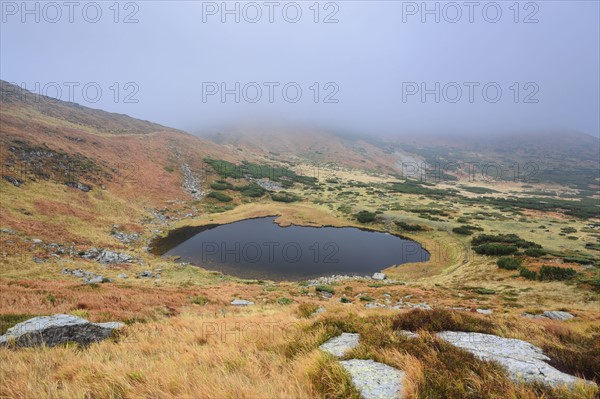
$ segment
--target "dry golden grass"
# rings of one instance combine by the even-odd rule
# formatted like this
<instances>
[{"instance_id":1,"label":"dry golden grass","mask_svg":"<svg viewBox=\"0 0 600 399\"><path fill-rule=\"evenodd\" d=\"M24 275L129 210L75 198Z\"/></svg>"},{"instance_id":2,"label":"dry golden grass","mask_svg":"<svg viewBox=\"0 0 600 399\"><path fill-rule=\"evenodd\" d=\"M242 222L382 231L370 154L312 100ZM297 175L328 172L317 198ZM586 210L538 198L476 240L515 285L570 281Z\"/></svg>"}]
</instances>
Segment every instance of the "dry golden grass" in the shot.
<instances>
[{"instance_id":1,"label":"dry golden grass","mask_svg":"<svg viewBox=\"0 0 600 399\"><path fill-rule=\"evenodd\" d=\"M3 377L0 396L15 398L89 398L135 398L139 397L170 398L305 398L316 396L305 368L299 367L274 349L286 342L289 326L299 321L280 312L275 320L265 315L218 318L200 314L187 314L146 324L136 324L128 327L125 335L113 341L107 341L82 349L71 347L12 350L2 349L1 373Z\"/></svg>"}]
</instances>

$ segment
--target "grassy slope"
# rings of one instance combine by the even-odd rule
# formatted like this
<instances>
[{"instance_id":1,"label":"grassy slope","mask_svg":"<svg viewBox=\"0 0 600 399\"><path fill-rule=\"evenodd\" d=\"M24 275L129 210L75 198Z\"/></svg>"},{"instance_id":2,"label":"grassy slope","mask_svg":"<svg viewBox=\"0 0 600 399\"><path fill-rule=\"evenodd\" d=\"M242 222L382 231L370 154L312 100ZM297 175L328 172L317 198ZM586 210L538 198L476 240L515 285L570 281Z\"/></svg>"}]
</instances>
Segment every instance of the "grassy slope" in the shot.
<instances>
[{"instance_id":1,"label":"grassy slope","mask_svg":"<svg viewBox=\"0 0 600 399\"><path fill-rule=\"evenodd\" d=\"M211 201L195 203L181 191L179 169L169 173L164 167L175 166L174 146L190 164L205 156L223 158L227 151L172 130L121 135L100 131L94 123L85 127L34 111L2 109L2 138L21 138L40 145L44 143L112 165L127 159L140 167L135 180L106 182L107 189L85 193L51 180L28 181L20 188L2 180L2 228L14 228L18 235L0 235L3 256L0 266L0 319L3 329L28 315L72 313L97 321L121 320L130 323L123 336L83 349L70 346L51 349L19 350L0 349L1 397L138 397L355 397L356 393L349 385L347 376L332 359L315 350L319 343L342 331L360 331L365 339L355 356L374 358L407 371L407 392L411 398L460 397L536 398L542 391L510 382L502 371L441 344L426 333L415 343L408 343L393 333L393 323L400 315L412 321L414 329L430 330L424 317L414 318L409 311L367 310L356 296L369 296L383 303L386 292L395 301L411 295L411 303L425 302L435 307L492 308L493 316L478 316L469 324L484 328L493 322L490 332L527 340L546 349L567 371L589 373L598 349L591 343L598 334L598 295L570 284L533 282L513 277L511 272L498 270L493 259L454 249L468 247L469 239L447 232L459 224L456 217L495 210L482 207L467 208L448 199L432 199L425 196L396 194L383 198L355 186L356 198L338 198L335 191L313 192L296 187L292 191L306 198L304 202L292 204L273 203L266 198L250 201L236 196L234 210L218 213L203 212ZM426 232L402 233L424 245L432 254L430 262L387 269L389 276L407 281L405 285L379 287L355 281L335 285L335 299L326 302L298 283L245 281L195 267L181 265L149 255L143 248L156 231L190 224L225 223L256 216L279 215L278 224L357 226L357 221L337 210L338 205L349 204L355 209L376 209L400 203L400 210L387 209L384 214L428 227ZM576 226L580 231L585 223L536 212L527 222L514 218L474 221L490 232L515 232L555 250L568 245L581 249L590 236L579 231L580 240L573 242L556 235L562 226ZM73 256L51 257L40 265L31 259L38 251L29 238L122 250L142 259L142 263L105 266ZM153 219L145 207L181 208L184 215L193 205L200 208L200 217L182 219L167 225ZM86 287L77 279L60 274L63 267L86 269L114 279L114 283ZM389 176L337 167L320 178L333 174L345 181L385 182ZM569 323L522 318L519 313L562 308L578 316ZM406 210L417 207L449 209L455 220L430 221ZM141 234L142 239L134 245L122 244L108 234L114 223ZM316 320L299 317L295 309L305 302L325 306L329 310ZM593 398L594 390L580 388L576 393L543 391L552 398ZM131 278L140 271L163 268L161 280ZM245 309L234 309L227 304L234 298L252 299L258 305ZM303 334L293 334L275 329L274 335L263 332L271 326L290 327ZM292 299L292 306L277 305L279 298ZM336 301L344 295L354 303L343 305ZM497 291L491 295L476 292L481 287ZM378 223L370 227L385 231L391 226ZM533 226L548 224L552 235ZM193 302L200 297L209 300L204 307ZM126 280L115 279L123 271L131 277ZM82 138L85 142L72 141L64 136ZM258 337L251 332L258 326L261 332Z\"/></svg>"}]
</instances>

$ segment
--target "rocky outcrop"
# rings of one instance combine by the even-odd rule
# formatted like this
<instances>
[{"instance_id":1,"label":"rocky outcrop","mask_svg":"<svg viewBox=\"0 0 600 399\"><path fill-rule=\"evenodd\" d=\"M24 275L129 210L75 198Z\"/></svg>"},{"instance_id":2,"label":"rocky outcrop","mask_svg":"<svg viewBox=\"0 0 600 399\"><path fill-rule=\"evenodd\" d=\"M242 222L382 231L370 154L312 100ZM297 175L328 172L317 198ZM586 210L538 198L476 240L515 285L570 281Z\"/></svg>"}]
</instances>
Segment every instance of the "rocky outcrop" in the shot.
<instances>
[{"instance_id":1,"label":"rocky outcrop","mask_svg":"<svg viewBox=\"0 0 600 399\"><path fill-rule=\"evenodd\" d=\"M82 345L87 345L91 343L100 341L110 337L116 329L122 328L125 324L116 322L100 323L92 323L87 320L71 315L61 314L57 314L52 316L42 316L33 318L18 324L7 330L6 334L0 337L0 345L4 346L9 345L13 345L17 347L27 347L44 345L49 347L71 342L76 342Z\"/></svg>"},{"instance_id":2,"label":"rocky outcrop","mask_svg":"<svg viewBox=\"0 0 600 399\"><path fill-rule=\"evenodd\" d=\"M160 279L161 277L161 276L160 272L158 272L154 273L148 270L145 270L141 272L135 277L140 278L151 278Z\"/></svg>"},{"instance_id":3,"label":"rocky outcrop","mask_svg":"<svg viewBox=\"0 0 600 399\"><path fill-rule=\"evenodd\" d=\"M101 263L106 264L130 263L135 259L130 255L126 254L108 250L103 250L95 248L92 248L87 251L80 253L80 257L87 259L95 260Z\"/></svg>"},{"instance_id":4,"label":"rocky outcrop","mask_svg":"<svg viewBox=\"0 0 600 399\"><path fill-rule=\"evenodd\" d=\"M111 282L111 280L101 275L95 274L95 273L80 269L74 269L62 268L62 274L69 275L76 277L81 278L84 283L89 284L98 284L102 283Z\"/></svg>"},{"instance_id":5,"label":"rocky outcrop","mask_svg":"<svg viewBox=\"0 0 600 399\"><path fill-rule=\"evenodd\" d=\"M390 279L387 278L383 279L377 279L373 277L367 276L336 275L328 276L321 277L307 281L308 286L323 285L328 285L337 283L342 282L347 280L368 281L377 281L377 283L399 285L404 285L404 282ZM377 274L384 274L382 273L374 273Z\"/></svg>"},{"instance_id":6,"label":"rocky outcrop","mask_svg":"<svg viewBox=\"0 0 600 399\"><path fill-rule=\"evenodd\" d=\"M199 200L203 198L204 194L200 186L200 182L192 172L188 164L184 163L181 166L183 177L182 188L191 195L194 199Z\"/></svg>"},{"instance_id":7,"label":"rocky outcrop","mask_svg":"<svg viewBox=\"0 0 600 399\"><path fill-rule=\"evenodd\" d=\"M388 277L383 273L380 273L378 272L373 274L372 279L377 280L384 280Z\"/></svg>"},{"instance_id":8,"label":"rocky outcrop","mask_svg":"<svg viewBox=\"0 0 600 399\"><path fill-rule=\"evenodd\" d=\"M126 244L130 244L134 243L139 240L140 236L139 234L135 233L126 233L122 231L120 231L120 226L118 225L113 225L113 227L110 234L112 236L120 242Z\"/></svg>"},{"instance_id":9,"label":"rocky outcrop","mask_svg":"<svg viewBox=\"0 0 600 399\"><path fill-rule=\"evenodd\" d=\"M402 399L403 381L405 373L388 365L369 360L351 359L352 360L340 361L340 364L347 370L351 377L354 384L361 394L361 398L368 399Z\"/></svg>"},{"instance_id":10,"label":"rocky outcrop","mask_svg":"<svg viewBox=\"0 0 600 399\"><path fill-rule=\"evenodd\" d=\"M553 368L546 362L550 360L541 349L527 342L521 340L504 338L489 334L445 331L437 334L439 337L457 347L472 353L477 357L483 360L497 362L505 368L513 379L517 381L522 380L526 382L539 382L551 386L572 385L582 380Z\"/></svg>"},{"instance_id":11,"label":"rocky outcrop","mask_svg":"<svg viewBox=\"0 0 600 399\"><path fill-rule=\"evenodd\" d=\"M342 357L349 351L355 348L359 345L360 335L356 333L342 333L341 335L336 337L332 338L324 343L318 348L337 357Z\"/></svg>"},{"instance_id":12,"label":"rocky outcrop","mask_svg":"<svg viewBox=\"0 0 600 399\"><path fill-rule=\"evenodd\" d=\"M84 192L88 192L92 190L92 187L89 185L83 183L71 181L67 182L64 184L72 188L79 189L79 190Z\"/></svg>"},{"instance_id":13,"label":"rocky outcrop","mask_svg":"<svg viewBox=\"0 0 600 399\"><path fill-rule=\"evenodd\" d=\"M100 254L96 259L98 262L106 264L111 264L128 263L132 261L133 257L127 254L107 250L103 250Z\"/></svg>"}]
</instances>

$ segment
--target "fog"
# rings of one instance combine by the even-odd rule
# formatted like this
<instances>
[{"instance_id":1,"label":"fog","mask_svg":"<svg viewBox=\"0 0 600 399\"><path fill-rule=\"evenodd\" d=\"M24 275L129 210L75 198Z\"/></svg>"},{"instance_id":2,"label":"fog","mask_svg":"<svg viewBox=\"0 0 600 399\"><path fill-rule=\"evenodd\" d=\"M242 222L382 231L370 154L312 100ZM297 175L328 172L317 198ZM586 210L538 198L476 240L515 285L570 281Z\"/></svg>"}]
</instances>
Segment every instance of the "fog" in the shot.
<instances>
[{"instance_id":1,"label":"fog","mask_svg":"<svg viewBox=\"0 0 600 399\"><path fill-rule=\"evenodd\" d=\"M576 131L598 136L600 131L599 3L595 1L485 2L403 2L399 1L277 2L129 2L67 3L2 2L0 78L61 99L128 115L196 133L222 126L242 125L261 126L311 126L367 134L464 133L481 135L517 131Z\"/></svg>"}]
</instances>

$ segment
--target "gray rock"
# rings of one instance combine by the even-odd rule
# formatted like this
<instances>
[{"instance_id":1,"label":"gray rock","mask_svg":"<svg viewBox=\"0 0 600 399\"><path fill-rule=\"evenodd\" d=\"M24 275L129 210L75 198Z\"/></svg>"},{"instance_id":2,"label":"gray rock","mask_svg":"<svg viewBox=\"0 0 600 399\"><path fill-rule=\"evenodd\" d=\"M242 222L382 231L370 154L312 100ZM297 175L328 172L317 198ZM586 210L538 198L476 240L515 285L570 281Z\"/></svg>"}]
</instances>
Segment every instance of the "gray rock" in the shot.
<instances>
[{"instance_id":1,"label":"gray rock","mask_svg":"<svg viewBox=\"0 0 600 399\"><path fill-rule=\"evenodd\" d=\"M567 312L561 311L546 311L542 313L544 317L554 320L564 321L569 320L574 318L575 316Z\"/></svg>"},{"instance_id":2,"label":"gray rock","mask_svg":"<svg viewBox=\"0 0 600 399\"><path fill-rule=\"evenodd\" d=\"M22 180L11 176L3 175L3 179L9 182L15 186L18 187L20 186L25 182Z\"/></svg>"},{"instance_id":3,"label":"gray rock","mask_svg":"<svg viewBox=\"0 0 600 399\"><path fill-rule=\"evenodd\" d=\"M383 304L375 302L371 302L366 304L365 303L365 308L369 309L380 308L386 308L387 306Z\"/></svg>"},{"instance_id":4,"label":"gray rock","mask_svg":"<svg viewBox=\"0 0 600 399\"><path fill-rule=\"evenodd\" d=\"M234 299L231 303L231 305L236 306L245 306L254 305L254 302L246 300L240 299Z\"/></svg>"},{"instance_id":5,"label":"gray rock","mask_svg":"<svg viewBox=\"0 0 600 399\"><path fill-rule=\"evenodd\" d=\"M342 333L340 336L334 337L322 344L319 348L324 351L329 353L337 357L343 357L345 353L359 345L360 334L356 333Z\"/></svg>"},{"instance_id":6,"label":"gray rock","mask_svg":"<svg viewBox=\"0 0 600 399\"><path fill-rule=\"evenodd\" d=\"M562 372L545 363L550 360L541 349L527 342L521 340L504 338L488 334L445 331L437 334L441 338L455 346L466 350L482 360L494 361L506 368L512 378L516 381L523 380L527 382L540 382L551 386L572 385L581 380L576 377Z\"/></svg>"},{"instance_id":7,"label":"gray rock","mask_svg":"<svg viewBox=\"0 0 600 399\"><path fill-rule=\"evenodd\" d=\"M71 181L64 183L69 187L78 189L84 192L88 192L92 190L92 187L89 185L83 183Z\"/></svg>"},{"instance_id":8,"label":"gray rock","mask_svg":"<svg viewBox=\"0 0 600 399\"><path fill-rule=\"evenodd\" d=\"M377 272L373 274L372 279L379 280L383 280L387 278L386 274Z\"/></svg>"},{"instance_id":9,"label":"gray rock","mask_svg":"<svg viewBox=\"0 0 600 399\"><path fill-rule=\"evenodd\" d=\"M35 244L41 244L43 241L40 239L32 239L32 242Z\"/></svg>"},{"instance_id":10,"label":"gray rock","mask_svg":"<svg viewBox=\"0 0 600 399\"><path fill-rule=\"evenodd\" d=\"M125 263L129 262L133 259L131 255L116 252L108 250L103 250L99 255L97 259L98 262L106 264Z\"/></svg>"},{"instance_id":11,"label":"gray rock","mask_svg":"<svg viewBox=\"0 0 600 399\"><path fill-rule=\"evenodd\" d=\"M426 303L410 304L407 303L408 306L412 308L418 308L426 310L430 310L433 308L427 304Z\"/></svg>"},{"instance_id":12,"label":"gray rock","mask_svg":"<svg viewBox=\"0 0 600 399\"><path fill-rule=\"evenodd\" d=\"M490 315L493 314L493 310L489 309L476 309L476 312L482 314L486 315Z\"/></svg>"},{"instance_id":13,"label":"gray rock","mask_svg":"<svg viewBox=\"0 0 600 399\"><path fill-rule=\"evenodd\" d=\"M128 277L128 275L124 273L120 273L122 274L117 275L117 278L123 279L127 279Z\"/></svg>"},{"instance_id":14,"label":"gray rock","mask_svg":"<svg viewBox=\"0 0 600 399\"><path fill-rule=\"evenodd\" d=\"M84 279L85 284L99 284L107 282L110 282L111 280L105 277L100 275L96 275L96 276L90 278Z\"/></svg>"},{"instance_id":15,"label":"gray rock","mask_svg":"<svg viewBox=\"0 0 600 399\"><path fill-rule=\"evenodd\" d=\"M97 284L109 282L112 280L101 275L95 274L95 273L80 269L74 269L62 268L62 274L70 275L76 277L81 278L85 284Z\"/></svg>"},{"instance_id":16,"label":"gray rock","mask_svg":"<svg viewBox=\"0 0 600 399\"><path fill-rule=\"evenodd\" d=\"M361 398L366 399L399 399L403 398L403 386L404 372L387 365L370 360L350 359L352 360L340 361L340 363L350 374L354 384L361 394Z\"/></svg>"},{"instance_id":17,"label":"gray rock","mask_svg":"<svg viewBox=\"0 0 600 399\"><path fill-rule=\"evenodd\" d=\"M10 343L18 347L22 347L39 346L43 344L47 346L53 346L70 342L76 342L82 345L87 345L110 337L115 329L123 328L124 324L116 322L104 323L92 323L84 319L75 316L63 314L57 314L52 316L45 316L35 317L24 322L18 324L7 330L6 334L0 337L0 345L4 346Z\"/></svg>"}]
</instances>

